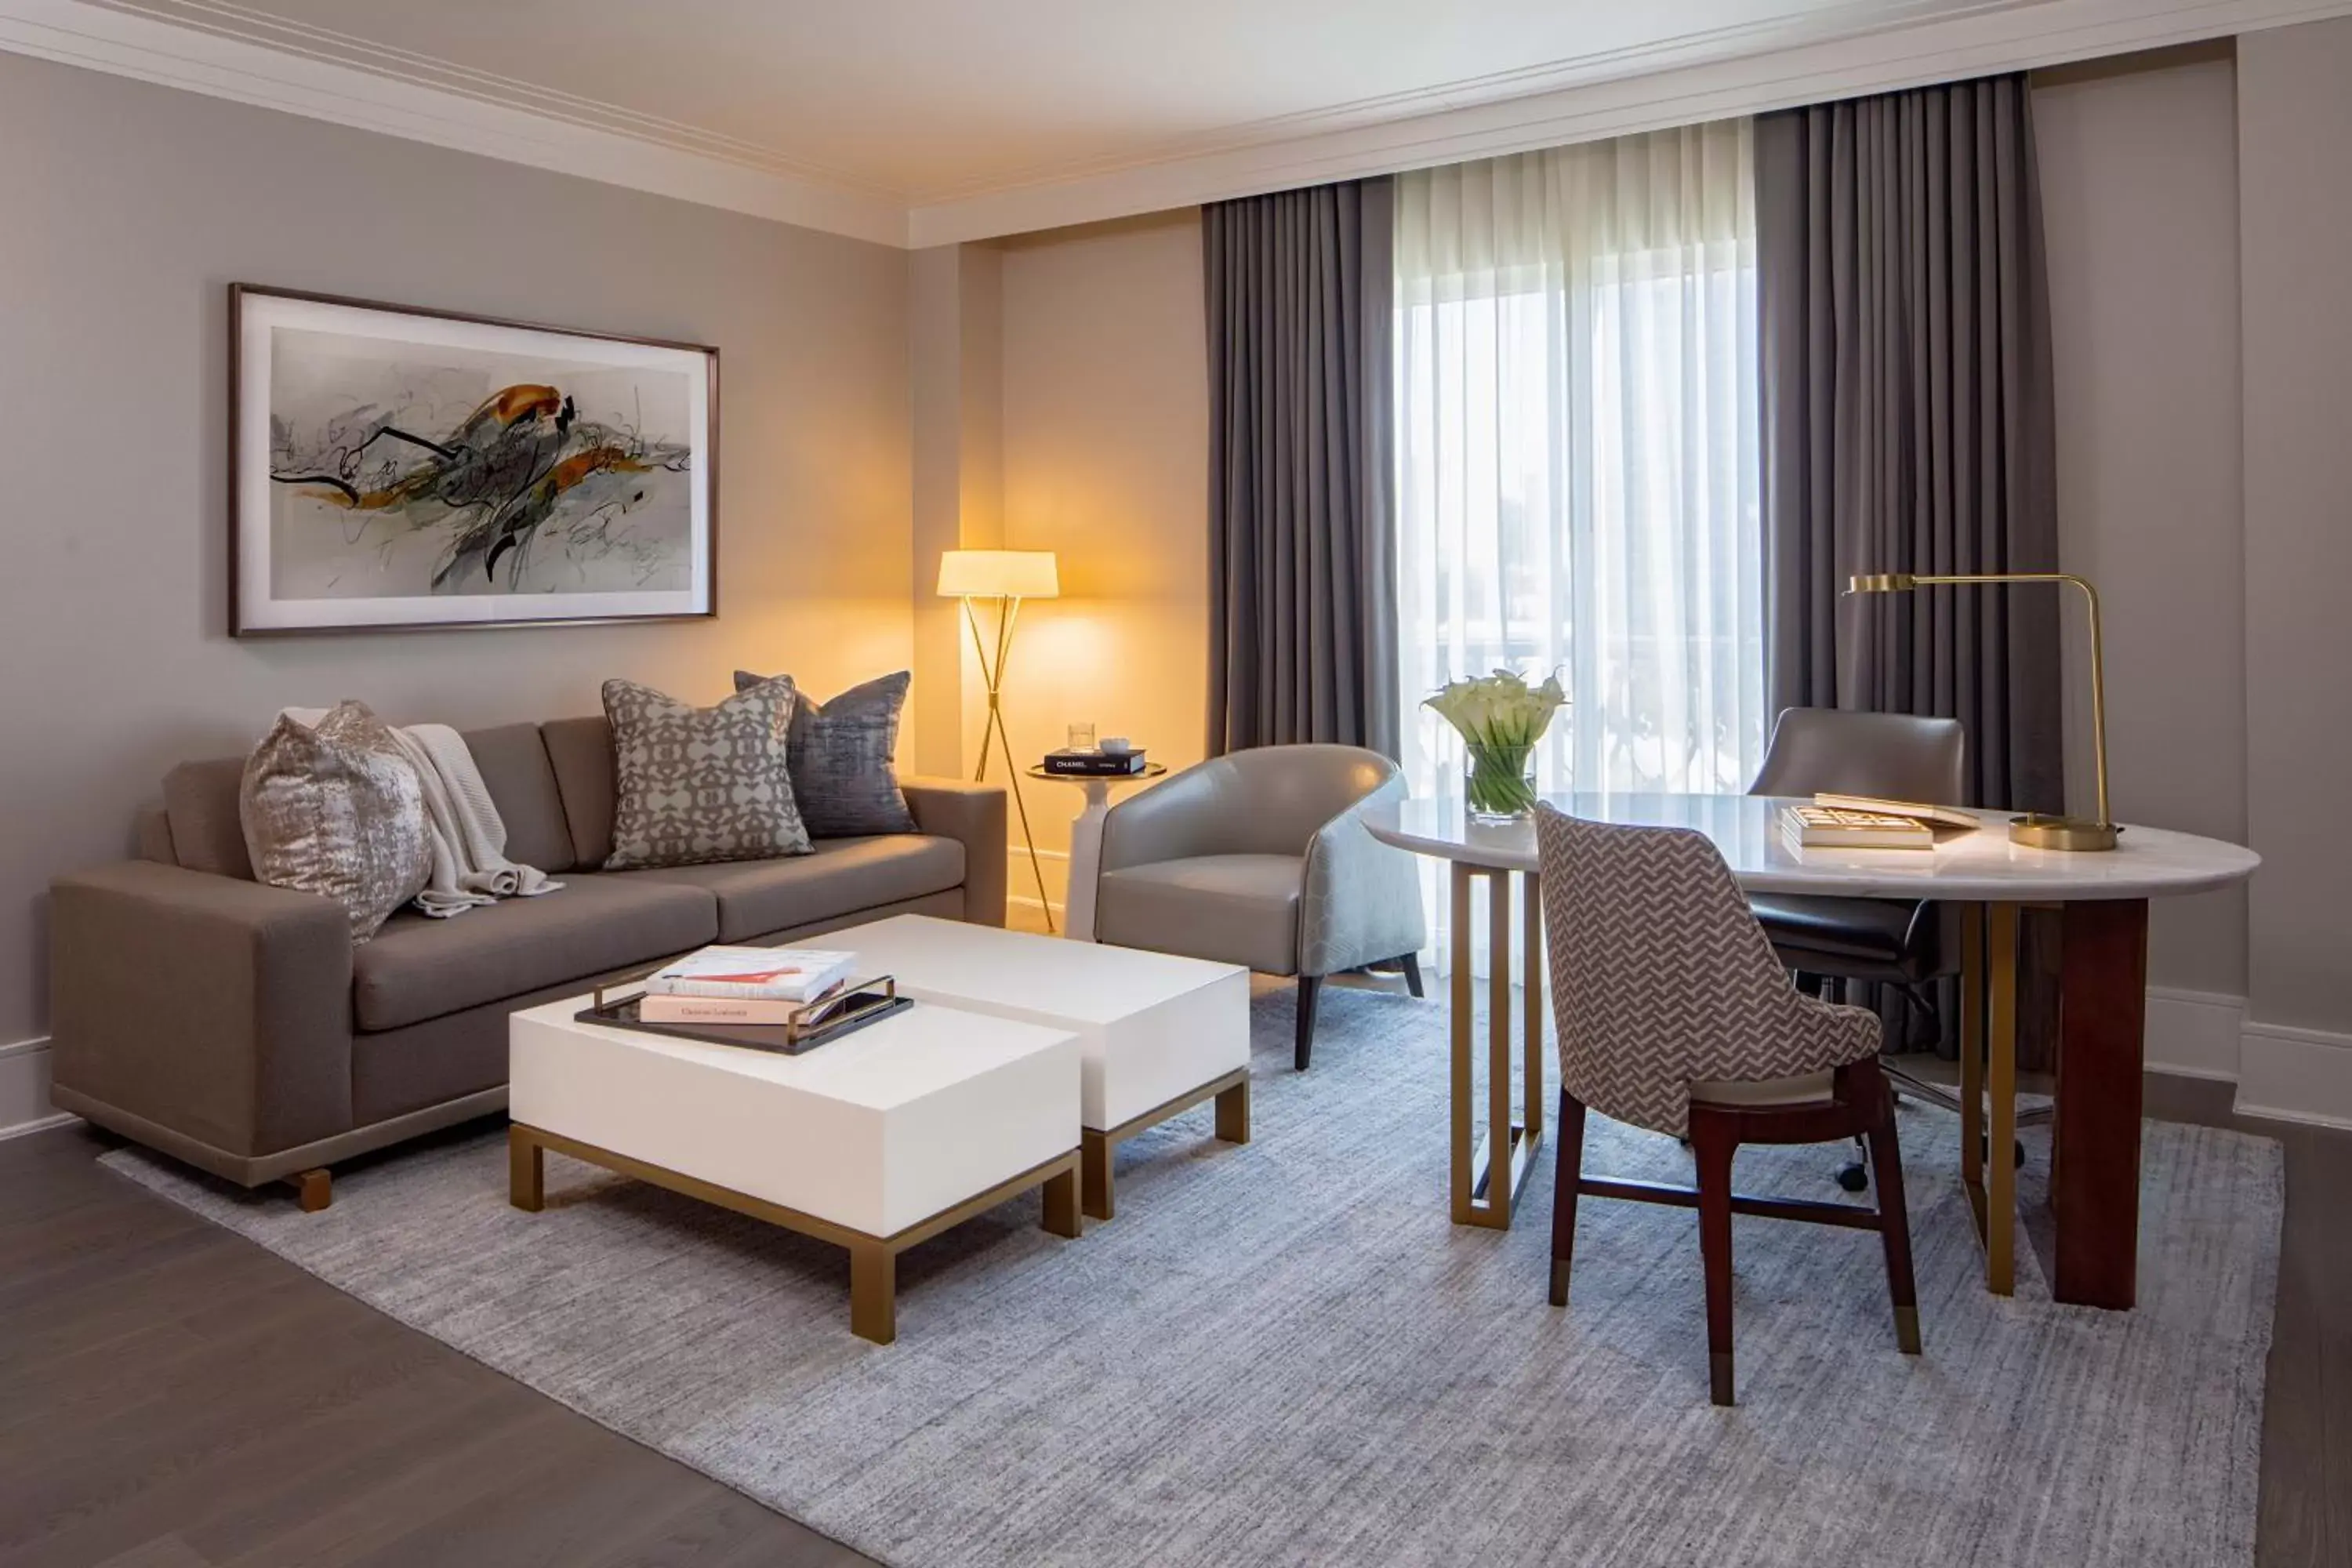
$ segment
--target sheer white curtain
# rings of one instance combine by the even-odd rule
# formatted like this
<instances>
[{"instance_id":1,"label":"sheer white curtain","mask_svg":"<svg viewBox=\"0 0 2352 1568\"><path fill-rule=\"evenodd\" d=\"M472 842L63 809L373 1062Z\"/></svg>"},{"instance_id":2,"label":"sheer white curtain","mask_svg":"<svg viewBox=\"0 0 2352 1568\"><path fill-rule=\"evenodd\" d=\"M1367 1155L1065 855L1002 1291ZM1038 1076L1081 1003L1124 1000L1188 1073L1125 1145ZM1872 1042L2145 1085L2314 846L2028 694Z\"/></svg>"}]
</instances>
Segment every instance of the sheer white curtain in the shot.
<instances>
[{"instance_id":1,"label":"sheer white curtain","mask_svg":"<svg viewBox=\"0 0 2352 1568\"><path fill-rule=\"evenodd\" d=\"M1765 731L1758 396L1756 255L1750 122L1741 120L1407 174L1397 184L1396 451L1402 758L1415 795L1459 799L1460 742L1419 700L1447 679L1508 667L1536 679L1557 668L1572 699L1549 733L1539 762L1543 791L1744 790L1760 761ZM1442 928L1446 908L1433 866L1426 904Z\"/></svg>"}]
</instances>

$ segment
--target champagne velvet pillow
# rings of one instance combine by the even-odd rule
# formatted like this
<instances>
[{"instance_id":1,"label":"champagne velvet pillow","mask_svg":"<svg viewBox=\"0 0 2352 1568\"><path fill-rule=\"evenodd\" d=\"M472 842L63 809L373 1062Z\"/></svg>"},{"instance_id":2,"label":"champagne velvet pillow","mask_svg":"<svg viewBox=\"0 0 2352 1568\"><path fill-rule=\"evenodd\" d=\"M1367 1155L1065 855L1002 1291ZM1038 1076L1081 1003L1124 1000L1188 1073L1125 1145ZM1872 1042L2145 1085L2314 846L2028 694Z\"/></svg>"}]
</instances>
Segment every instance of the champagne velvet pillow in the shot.
<instances>
[{"instance_id":1,"label":"champagne velvet pillow","mask_svg":"<svg viewBox=\"0 0 2352 1568\"><path fill-rule=\"evenodd\" d=\"M604 684L603 698L614 744L615 799L613 849L604 864L606 870L681 866L812 853L786 764L787 737L797 695L788 679L759 683L709 709L698 709L635 682L615 679Z\"/></svg>"},{"instance_id":2,"label":"champagne velvet pillow","mask_svg":"<svg viewBox=\"0 0 2352 1568\"><path fill-rule=\"evenodd\" d=\"M421 890L429 874L430 856L422 784L388 730L363 704L344 700L312 727L283 713L247 760L240 784L239 812L248 853L257 881L331 898L346 908L355 945L371 939L389 917Z\"/></svg>"},{"instance_id":3,"label":"champagne velvet pillow","mask_svg":"<svg viewBox=\"0 0 2352 1568\"><path fill-rule=\"evenodd\" d=\"M895 747L911 674L902 671L864 682L819 705L801 696L791 721L787 763L794 795L810 834L819 837L913 833L917 826L895 775ZM734 678L739 692L753 689L768 679L738 669Z\"/></svg>"}]
</instances>

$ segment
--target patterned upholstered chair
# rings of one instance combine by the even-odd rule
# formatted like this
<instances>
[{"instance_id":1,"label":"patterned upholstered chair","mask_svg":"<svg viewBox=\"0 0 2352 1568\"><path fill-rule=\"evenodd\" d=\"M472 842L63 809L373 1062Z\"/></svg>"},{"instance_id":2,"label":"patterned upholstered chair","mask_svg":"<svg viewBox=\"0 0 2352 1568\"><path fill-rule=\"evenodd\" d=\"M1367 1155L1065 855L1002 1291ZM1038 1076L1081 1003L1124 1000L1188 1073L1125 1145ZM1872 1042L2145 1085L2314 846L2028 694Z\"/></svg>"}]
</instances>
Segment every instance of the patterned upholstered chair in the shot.
<instances>
[{"instance_id":1,"label":"patterned upholstered chair","mask_svg":"<svg viewBox=\"0 0 2352 1568\"><path fill-rule=\"evenodd\" d=\"M1318 991L1326 975L1376 963L1399 962L1415 996L1423 992L1416 955L1426 936L1413 857L1374 839L1361 821L1365 806L1403 795L1402 773L1393 762L1370 750L1335 744L1290 744L1234 752L1190 768L1113 807L1106 818L1097 894L1096 937L1105 942L1244 965L1259 973L1298 977L1295 1063L1299 1071L1309 1066Z\"/></svg>"},{"instance_id":2,"label":"patterned upholstered chair","mask_svg":"<svg viewBox=\"0 0 2352 1568\"><path fill-rule=\"evenodd\" d=\"M1721 856L1704 836L1683 829L1594 824L1539 805L1536 819L1562 1080L1549 1300L1566 1305L1579 1195L1605 1196L1696 1207L1700 1215L1712 1400L1733 1402L1731 1217L1734 1213L1875 1229L1881 1233L1900 1350L1918 1353L1919 1333L1893 1100L1875 1058L1881 1030L1874 1014L1802 994L1788 977ZM1738 1195L1730 1188L1734 1154L1739 1144L1823 1142L1864 1136L1875 1168L1877 1207ZM1587 1108L1632 1125L1689 1140L1696 1163L1696 1190L1588 1176L1580 1168Z\"/></svg>"}]
</instances>

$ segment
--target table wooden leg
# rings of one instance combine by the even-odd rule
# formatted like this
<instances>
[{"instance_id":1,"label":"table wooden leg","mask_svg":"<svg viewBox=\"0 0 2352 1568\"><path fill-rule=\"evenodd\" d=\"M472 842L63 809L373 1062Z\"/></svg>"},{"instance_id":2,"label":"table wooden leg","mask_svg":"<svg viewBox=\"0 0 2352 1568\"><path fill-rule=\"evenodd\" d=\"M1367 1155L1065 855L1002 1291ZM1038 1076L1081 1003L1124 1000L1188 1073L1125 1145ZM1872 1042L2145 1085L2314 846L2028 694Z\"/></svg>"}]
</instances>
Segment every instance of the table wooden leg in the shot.
<instances>
[{"instance_id":1,"label":"table wooden leg","mask_svg":"<svg viewBox=\"0 0 2352 1568\"><path fill-rule=\"evenodd\" d=\"M1520 876L1523 906L1523 977L1522 981L1525 1136L1530 1144L1540 1142L1544 1125L1543 1021L1545 1015L1544 957L1540 876L1529 871Z\"/></svg>"},{"instance_id":2,"label":"table wooden leg","mask_svg":"<svg viewBox=\"0 0 2352 1568\"><path fill-rule=\"evenodd\" d=\"M1450 931L1451 965L1448 977L1450 1004L1449 1035L1450 1051L1450 1204L1455 1224L1475 1224L1472 1199L1473 1178L1472 1047L1473 994L1471 914L1472 868L1457 860L1450 864Z\"/></svg>"},{"instance_id":3,"label":"table wooden leg","mask_svg":"<svg viewBox=\"0 0 2352 1568\"><path fill-rule=\"evenodd\" d=\"M1113 1152L1109 1140L1104 1133L1082 1129L1081 1161L1083 1175L1083 1205L1086 1215L1097 1221L1109 1221L1115 1217L1115 1197L1113 1184Z\"/></svg>"},{"instance_id":4,"label":"table wooden leg","mask_svg":"<svg viewBox=\"0 0 2352 1568\"><path fill-rule=\"evenodd\" d=\"M1513 1207L1513 1158L1515 1144L1512 1108L1511 885L1508 872L1489 872L1488 1094L1485 1196L1489 1223L1499 1228L1508 1228Z\"/></svg>"},{"instance_id":5,"label":"table wooden leg","mask_svg":"<svg viewBox=\"0 0 2352 1568\"><path fill-rule=\"evenodd\" d=\"M2056 1225L2053 1298L2066 1303L2127 1310L2135 1302L2138 1206L2147 908L2144 900L2070 901L2063 908L2060 1042L2051 1194Z\"/></svg>"},{"instance_id":6,"label":"table wooden leg","mask_svg":"<svg viewBox=\"0 0 2352 1568\"><path fill-rule=\"evenodd\" d=\"M1244 1145L1251 1140L1249 1080L1245 1077L1242 1081L1214 1097L1214 1135L1219 1141Z\"/></svg>"},{"instance_id":7,"label":"table wooden leg","mask_svg":"<svg viewBox=\"0 0 2352 1568\"><path fill-rule=\"evenodd\" d=\"M1042 1185L1042 1226L1048 1233L1066 1238L1074 1238L1081 1235L1079 1173L1066 1169L1046 1179ZM1106 1186L1105 1195L1108 1211L1109 1193ZM1106 1149L1105 1161L1108 1167L1108 1152Z\"/></svg>"},{"instance_id":8,"label":"table wooden leg","mask_svg":"<svg viewBox=\"0 0 2352 1568\"><path fill-rule=\"evenodd\" d=\"M1985 1035L1985 957L1984 909L1978 904L1960 904L1956 910L1960 928L1962 971L1960 984L1961 1009L1959 1051L1961 1166L1972 1215L1980 1242L1986 1235L1986 1207L1983 1180Z\"/></svg>"},{"instance_id":9,"label":"table wooden leg","mask_svg":"<svg viewBox=\"0 0 2352 1568\"><path fill-rule=\"evenodd\" d=\"M509 1194L512 1206L528 1212L540 1213L543 1207L544 1169L544 1150L528 1128L518 1124L509 1124Z\"/></svg>"},{"instance_id":10,"label":"table wooden leg","mask_svg":"<svg viewBox=\"0 0 2352 1568\"><path fill-rule=\"evenodd\" d=\"M861 1242L850 1244L851 1279L851 1324L854 1334L880 1345L895 1342L895 1255L887 1246L879 1243Z\"/></svg>"},{"instance_id":11,"label":"table wooden leg","mask_svg":"<svg viewBox=\"0 0 2352 1568\"><path fill-rule=\"evenodd\" d=\"M1988 1075L1990 1094L1989 1146L1986 1155L1986 1237L1988 1289L1996 1295L2014 1295L2016 1215L2016 1169L2013 1153L2016 1131L2017 982L2019 907L2012 903L1994 903L1989 907L1988 963L1990 993Z\"/></svg>"}]
</instances>

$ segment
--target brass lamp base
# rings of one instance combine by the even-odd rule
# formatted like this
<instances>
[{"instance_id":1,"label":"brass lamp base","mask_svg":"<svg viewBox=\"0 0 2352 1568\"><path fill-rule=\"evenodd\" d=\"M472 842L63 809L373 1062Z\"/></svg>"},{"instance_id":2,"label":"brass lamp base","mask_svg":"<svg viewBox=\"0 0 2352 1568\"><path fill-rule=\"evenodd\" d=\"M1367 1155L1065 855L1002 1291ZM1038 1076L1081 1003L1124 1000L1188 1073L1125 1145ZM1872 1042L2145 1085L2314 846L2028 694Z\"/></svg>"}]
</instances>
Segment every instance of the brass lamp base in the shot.
<instances>
[{"instance_id":1,"label":"brass lamp base","mask_svg":"<svg viewBox=\"0 0 2352 1568\"><path fill-rule=\"evenodd\" d=\"M2118 830L2113 824L2035 813L2012 818L2009 835L2013 843L2042 849L2066 851L2089 851L2114 850L2117 846Z\"/></svg>"}]
</instances>

